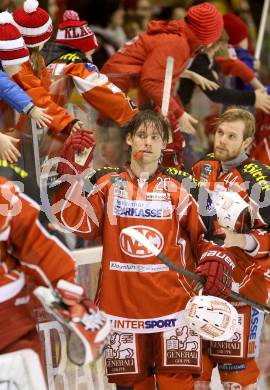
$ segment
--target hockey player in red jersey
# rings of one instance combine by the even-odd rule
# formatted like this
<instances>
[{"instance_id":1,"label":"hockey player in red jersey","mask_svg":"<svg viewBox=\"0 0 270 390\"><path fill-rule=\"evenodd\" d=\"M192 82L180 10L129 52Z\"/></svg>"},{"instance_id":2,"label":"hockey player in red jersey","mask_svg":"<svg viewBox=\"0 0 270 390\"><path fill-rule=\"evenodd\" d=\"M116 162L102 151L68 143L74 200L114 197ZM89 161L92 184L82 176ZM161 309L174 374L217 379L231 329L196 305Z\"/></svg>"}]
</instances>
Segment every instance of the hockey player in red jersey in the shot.
<instances>
[{"instance_id":1,"label":"hockey player in red jersey","mask_svg":"<svg viewBox=\"0 0 270 390\"><path fill-rule=\"evenodd\" d=\"M238 195L246 202L249 210L248 214L239 217L238 222L243 219L242 230L228 224L231 229L226 229L225 246L230 248L236 260L236 266L233 273L234 288L242 294L255 300L264 303L268 302L269 275L270 260L269 256L270 240L269 232L270 214L269 210L270 172L270 167L248 157L247 151L251 144L255 133L255 118L249 111L232 107L227 110L217 119L214 143L214 152L195 164L193 171L196 178L207 185L213 195L214 203L222 201L221 212L217 212L221 224L227 226L222 215L223 211L232 222L235 211L234 205L239 208ZM233 385L243 389L257 388L256 384L259 373L255 360L258 353L258 346L263 319L263 314L254 308L245 306L237 308L244 324L244 332L237 336L219 348L212 342L210 346L210 360L218 362L222 382L227 390ZM210 382L212 366L208 360L207 368L198 382ZM233 352L232 348L236 338L238 343L238 350ZM197 383L198 389L203 388Z\"/></svg>"},{"instance_id":2,"label":"hockey player in red jersey","mask_svg":"<svg viewBox=\"0 0 270 390\"><path fill-rule=\"evenodd\" d=\"M179 169L183 166L183 151L185 144L182 133L195 134L196 119L184 111L181 100L174 95L175 87L180 77L183 73L188 63L199 51L202 47L206 47L219 40L223 30L223 17L213 4L206 2L189 8L186 17L182 20L162 21L154 20L149 22L146 32L140 34L111 56L101 69L119 88L126 93L131 89L138 88L139 108L147 108L152 104L156 107L162 107L162 96L167 57L170 56L174 58L174 64L172 78L172 83L169 102L169 116L173 129L171 142L164 151L162 165L175 167Z\"/></svg>"},{"instance_id":3,"label":"hockey player in red jersey","mask_svg":"<svg viewBox=\"0 0 270 390\"><path fill-rule=\"evenodd\" d=\"M81 360L77 364L82 364L92 361L100 355L104 346L104 342L110 331L109 320L104 313L99 311L90 299L85 297L83 288L76 283L76 264L69 251L53 236L46 231L39 220L40 212L39 205L23 192L19 186L27 187L29 178L27 172L17 166L11 165L5 160L0 160L0 355L28 348L40 353L41 347L36 328L36 323L31 313L32 290L37 286L41 286L33 291L47 310L70 329L81 343ZM76 363L76 355L70 350L70 358Z\"/></svg>"},{"instance_id":4,"label":"hockey player in red jersey","mask_svg":"<svg viewBox=\"0 0 270 390\"><path fill-rule=\"evenodd\" d=\"M60 225L87 239L101 236L103 244L102 266L96 300L98 306L109 314L114 330L105 349L106 370L110 382L116 383L118 389L155 389L155 377L160 390L182 388L186 390L194 389L192 373L199 373L201 369L200 357L201 353L199 335L189 330L183 320L183 311L188 300L194 294L190 281L182 275L170 270L135 240L130 239L122 233L124 228L131 227L141 232L175 263L193 270L198 274L205 277L204 293L225 297L230 293L232 272L234 263L230 253L223 248L214 233L215 219L208 194L192 176L175 168L162 168L159 164L160 156L168 140L169 130L167 121L151 110L139 112L126 127L126 141L131 149L131 162L124 167L98 169L92 176L88 168L92 157L94 142L89 132L81 131L72 136L64 146L62 157L69 161L62 161L58 168L63 180L54 194L53 208ZM83 150L88 159L80 166L78 157ZM74 173L69 164L74 164ZM74 176L75 168L79 174Z\"/></svg>"}]
</instances>

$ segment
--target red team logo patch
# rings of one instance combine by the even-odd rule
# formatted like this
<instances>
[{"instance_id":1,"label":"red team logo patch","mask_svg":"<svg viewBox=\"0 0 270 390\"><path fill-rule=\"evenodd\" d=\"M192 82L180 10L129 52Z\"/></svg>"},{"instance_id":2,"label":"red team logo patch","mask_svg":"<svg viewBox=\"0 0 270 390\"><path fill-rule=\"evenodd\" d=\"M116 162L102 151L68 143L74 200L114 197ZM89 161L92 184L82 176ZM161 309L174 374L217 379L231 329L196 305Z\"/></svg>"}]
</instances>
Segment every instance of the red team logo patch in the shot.
<instances>
[{"instance_id":1,"label":"red team logo patch","mask_svg":"<svg viewBox=\"0 0 270 390\"><path fill-rule=\"evenodd\" d=\"M143 245L133 238L129 237L121 232L120 237L120 246L122 251L129 256L139 258L144 258L153 256L153 254L146 249ZM141 226L137 225L131 227L137 230L141 233L149 240L161 251L164 245L164 238L162 234L157 230L153 228L146 226Z\"/></svg>"}]
</instances>

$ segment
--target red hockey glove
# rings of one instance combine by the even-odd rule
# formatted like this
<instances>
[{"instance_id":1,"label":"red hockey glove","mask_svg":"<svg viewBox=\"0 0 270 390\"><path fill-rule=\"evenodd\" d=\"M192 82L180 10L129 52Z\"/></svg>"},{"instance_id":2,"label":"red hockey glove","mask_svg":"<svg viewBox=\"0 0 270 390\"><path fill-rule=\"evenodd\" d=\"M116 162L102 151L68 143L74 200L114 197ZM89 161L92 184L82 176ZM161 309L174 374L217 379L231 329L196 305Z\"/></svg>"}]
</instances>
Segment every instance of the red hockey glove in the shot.
<instances>
[{"instance_id":1,"label":"red hockey glove","mask_svg":"<svg viewBox=\"0 0 270 390\"><path fill-rule=\"evenodd\" d=\"M183 136L178 128L177 130L179 115L183 114L181 110L178 112L169 112L167 118L170 123L172 131L172 142L168 143L165 150L163 150L161 164L164 167L174 167L178 169L183 169L183 150L185 143ZM162 115L160 107L156 106L153 110Z\"/></svg>"},{"instance_id":2,"label":"red hockey glove","mask_svg":"<svg viewBox=\"0 0 270 390\"><path fill-rule=\"evenodd\" d=\"M184 148L185 144L184 138L180 131L176 129L177 130L173 130L172 135L172 142L167 144L166 149L166 150L174 152L176 151L182 153Z\"/></svg>"},{"instance_id":3,"label":"red hockey glove","mask_svg":"<svg viewBox=\"0 0 270 390\"><path fill-rule=\"evenodd\" d=\"M167 144L166 148L163 152L162 163L161 161L162 166L167 167L175 167L179 169L183 169L183 151L185 144L184 138L183 137L179 130L174 130L172 134L173 142Z\"/></svg>"},{"instance_id":4,"label":"red hockey glove","mask_svg":"<svg viewBox=\"0 0 270 390\"><path fill-rule=\"evenodd\" d=\"M70 164L66 162L62 161L58 164L57 170L60 175L65 174L70 174L81 173L88 168L90 164L93 159L93 153L95 146L95 141L93 137L93 131L79 130L73 135L69 136L67 140L65 141L61 155L61 158L67 160Z\"/></svg>"},{"instance_id":5,"label":"red hockey glove","mask_svg":"<svg viewBox=\"0 0 270 390\"><path fill-rule=\"evenodd\" d=\"M170 112L168 116L168 118L170 122L172 130L172 143L168 144L167 147L169 149L173 149L176 151L182 152L185 145L184 137L178 127L178 122L179 118L174 114Z\"/></svg>"},{"instance_id":6,"label":"red hockey glove","mask_svg":"<svg viewBox=\"0 0 270 390\"><path fill-rule=\"evenodd\" d=\"M222 248L218 248L217 250L212 250L205 252L202 256L198 266L195 271L196 274L201 276L206 279L203 289L203 294L221 297L221 298L225 298L231 293L232 279L232 272L235 267L235 263L229 255L224 252Z\"/></svg>"},{"instance_id":7,"label":"red hockey glove","mask_svg":"<svg viewBox=\"0 0 270 390\"><path fill-rule=\"evenodd\" d=\"M172 130L173 132L178 128L178 124L179 116L172 112L169 112L168 115L168 119L171 125Z\"/></svg>"},{"instance_id":8,"label":"red hockey glove","mask_svg":"<svg viewBox=\"0 0 270 390\"><path fill-rule=\"evenodd\" d=\"M69 329L70 333L68 338L67 351L68 357L74 364L81 365L91 363L97 359L102 353L103 349L111 330L110 321L104 312L100 311L91 300L84 297L83 288L80 286L60 279L55 290L40 286L34 290L34 294L42 304L45 310L56 318L60 322Z\"/></svg>"},{"instance_id":9,"label":"red hockey glove","mask_svg":"<svg viewBox=\"0 0 270 390\"><path fill-rule=\"evenodd\" d=\"M257 141L259 141L263 138L269 138L270 122L270 114L268 114L264 112L261 110L256 110L256 133L255 138L256 136Z\"/></svg>"}]
</instances>

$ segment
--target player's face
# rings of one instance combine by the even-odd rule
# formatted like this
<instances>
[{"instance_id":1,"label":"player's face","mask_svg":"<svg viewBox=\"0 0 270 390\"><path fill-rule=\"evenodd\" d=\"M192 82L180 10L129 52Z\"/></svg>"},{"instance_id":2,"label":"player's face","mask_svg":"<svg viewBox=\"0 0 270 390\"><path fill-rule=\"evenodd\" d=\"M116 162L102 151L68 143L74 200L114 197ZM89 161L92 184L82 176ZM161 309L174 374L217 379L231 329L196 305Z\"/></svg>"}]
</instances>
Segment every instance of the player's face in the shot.
<instances>
[{"instance_id":1,"label":"player's face","mask_svg":"<svg viewBox=\"0 0 270 390\"><path fill-rule=\"evenodd\" d=\"M245 141L243 137L244 133L244 121L239 120L232 122L225 122L221 123L217 129L215 134L214 145L214 153L217 159L224 161L228 161L238 157L242 154L250 143L250 138L245 139Z\"/></svg>"},{"instance_id":2,"label":"player's face","mask_svg":"<svg viewBox=\"0 0 270 390\"><path fill-rule=\"evenodd\" d=\"M141 159L142 162L147 163L158 162L161 154L162 149L164 149L166 145L162 138L162 136L158 130L153 123L150 122L145 124L140 125L133 136L128 135L127 140L128 145L130 145L132 150L131 152L132 156L139 152L143 152Z\"/></svg>"}]
</instances>

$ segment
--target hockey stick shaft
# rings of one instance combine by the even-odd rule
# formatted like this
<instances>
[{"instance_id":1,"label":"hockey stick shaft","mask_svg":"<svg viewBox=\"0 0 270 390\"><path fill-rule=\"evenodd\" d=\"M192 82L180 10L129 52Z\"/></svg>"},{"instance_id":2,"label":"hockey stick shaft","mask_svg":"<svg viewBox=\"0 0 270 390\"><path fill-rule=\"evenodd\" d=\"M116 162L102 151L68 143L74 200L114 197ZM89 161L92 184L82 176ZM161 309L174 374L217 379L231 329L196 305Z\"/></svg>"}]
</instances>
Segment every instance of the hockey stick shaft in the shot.
<instances>
[{"instance_id":1,"label":"hockey stick shaft","mask_svg":"<svg viewBox=\"0 0 270 390\"><path fill-rule=\"evenodd\" d=\"M165 256L160 252L157 256L159 259L171 269L184 275L188 277L193 280L200 282L202 285L206 282L204 278L199 276L194 273L183 268L178 266L172 262ZM230 297L235 299L253 307L255 307L260 310L265 312L266 314L270 314L270 307L267 306L259 303L248 298L238 293L231 291L230 296Z\"/></svg>"},{"instance_id":2,"label":"hockey stick shaft","mask_svg":"<svg viewBox=\"0 0 270 390\"><path fill-rule=\"evenodd\" d=\"M256 45L255 53L255 57L258 61L260 59L262 46L267 20L268 13L269 7L269 0L264 0L263 7L261 15L260 23L257 40Z\"/></svg>"},{"instance_id":3,"label":"hockey stick shaft","mask_svg":"<svg viewBox=\"0 0 270 390\"><path fill-rule=\"evenodd\" d=\"M171 92L172 79L174 63L174 58L168 55L167 60L165 73L164 84L163 93L161 111L164 116L168 115Z\"/></svg>"},{"instance_id":4,"label":"hockey stick shaft","mask_svg":"<svg viewBox=\"0 0 270 390\"><path fill-rule=\"evenodd\" d=\"M146 248L154 255L160 259L164 264L168 266L168 268L184 275L191 279L199 282L203 285L205 282L204 278L175 264L161 252L142 234L138 231L132 228L125 228L122 232L130 237L135 239ZM266 314L270 314L270 307L266 305L261 304L246 297L238 293L231 291L230 297L256 308L262 311Z\"/></svg>"}]
</instances>

